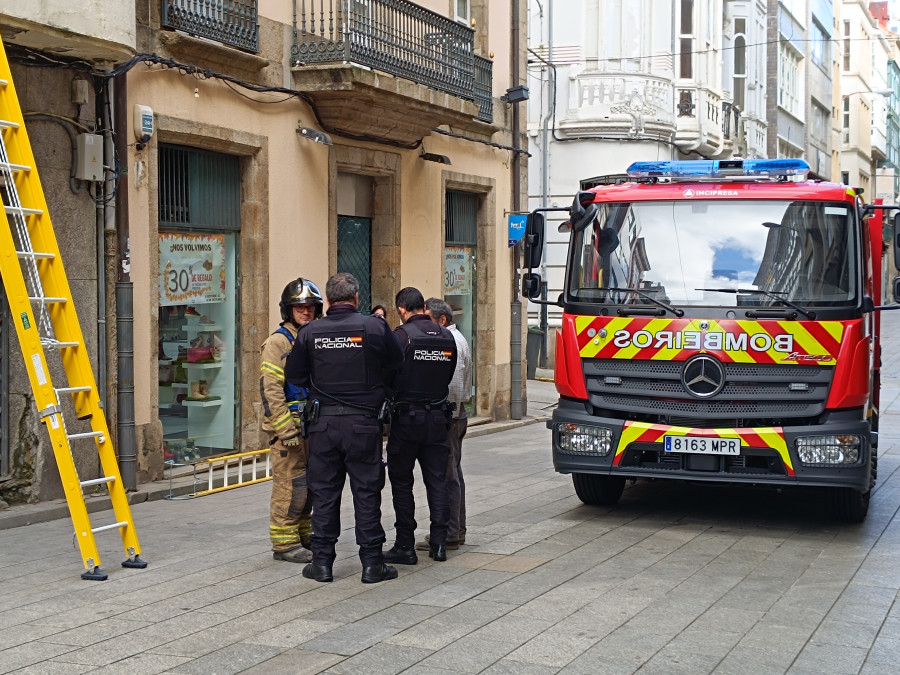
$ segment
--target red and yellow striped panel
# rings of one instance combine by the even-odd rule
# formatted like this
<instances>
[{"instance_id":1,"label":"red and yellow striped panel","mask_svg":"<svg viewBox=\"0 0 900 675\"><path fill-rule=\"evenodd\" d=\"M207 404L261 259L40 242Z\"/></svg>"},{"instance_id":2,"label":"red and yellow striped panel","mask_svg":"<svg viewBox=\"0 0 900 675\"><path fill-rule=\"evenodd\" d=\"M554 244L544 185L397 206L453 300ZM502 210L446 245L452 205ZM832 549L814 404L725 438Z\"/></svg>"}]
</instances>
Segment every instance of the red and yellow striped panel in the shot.
<instances>
[{"instance_id":1,"label":"red and yellow striped panel","mask_svg":"<svg viewBox=\"0 0 900 675\"><path fill-rule=\"evenodd\" d=\"M613 465L618 466L627 447L632 443L658 443L662 452L663 436L700 436L716 438L739 438L741 447L770 448L776 451L782 459L788 476L794 476L794 470L781 427L739 428L727 428L707 429L634 422L626 422L617 447Z\"/></svg>"},{"instance_id":2,"label":"red and yellow striped panel","mask_svg":"<svg viewBox=\"0 0 900 675\"><path fill-rule=\"evenodd\" d=\"M772 320L726 320L631 317L570 316L574 324L581 358L624 359L641 359L667 361L683 361L698 353L709 353L724 362L778 364L791 365L796 364L829 366L836 364L845 325L838 321L805 322Z\"/></svg>"}]
</instances>

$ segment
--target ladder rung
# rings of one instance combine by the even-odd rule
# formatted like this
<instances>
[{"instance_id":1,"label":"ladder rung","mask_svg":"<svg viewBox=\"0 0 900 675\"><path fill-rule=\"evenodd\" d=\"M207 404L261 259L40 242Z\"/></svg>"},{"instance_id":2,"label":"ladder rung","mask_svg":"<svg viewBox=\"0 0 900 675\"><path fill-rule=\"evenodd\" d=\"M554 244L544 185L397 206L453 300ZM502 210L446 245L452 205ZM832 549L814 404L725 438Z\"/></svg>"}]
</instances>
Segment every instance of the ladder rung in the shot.
<instances>
[{"instance_id":1,"label":"ladder rung","mask_svg":"<svg viewBox=\"0 0 900 675\"><path fill-rule=\"evenodd\" d=\"M112 482L117 478L110 476L100 478L88 480L80 482L80 485L83 487L94 485L102 484Z\"/></svg>"},{"instance_id":2,"label":"ladder rung","mask_svg":"<svg viewBox=\"0 0 900 675\"><path fill-rule=\"evenodd\" d=\"M64 387L56 389L57 393L66 393L83 392L90 391L92 388L89 386L76 386L74 387Z\"/></svg>"},{"instance_id":3,"label":"ladder rung","mask_svg":"<svg viewBox=\"0 0 900 675\"><path fill-rule=\"evenodd\" d=\"M39 215L43 213L42 210L23 207L5 206L5 210L7 214Z\"/></svg>"},{"instance_id":4,"label":"ladder rung","mask_svg":"<svg viewBox=\"0 0 900 675\"><path fill-rule=\"evenodd\" d=\"M55 255L51 253L38 252L30 251L16 251L18 258L27 258L50 259L55 258Z\"/></svg>"},{"instance_id":5,"label":"ladder rung","mask_svg":"<svg viewBox=\"0 0 900 675\"><path fill-rule=\"evenodd\" d=\"M29 297L30 302L55 303L62 303L67 302L68 298L64 297L34 296L36 297Z\"/></svg>"},{"instance_id":6,"label":"ladder rung","mask_svg":"<svg viewBox=\"0 0 900 675\"><path fill-rule=\"evenodd\" d=\"M91 532L95 533L118 528L127 527L128 523L124 521L120 521L109 525L101 526L96 528L92 528Z\"/></svg>"},{"instance_id":7,"label":"ladder rung","mask_svg":"<svg viewBox=\"0 0 900 675\"><path fill-rule=\"evenodd\" d=\"M0 128L19 128L20 125L17 122L5 120L0 120Z\"/></svg>"},{"instance_id":8,"label":"ladder rung","mask_svg":"<svg viewBox=\"0 0 900 675\"><path fill-rule=\"evenodd\" d=\"M54 340L43 338L41 341L42 346L47 349L66 348L77 347L81 344L77 342L61 342Z\"/></svg>"},{"instance_id":9,"label":"ladder rung","mask_svg":"<svg viewBox=\"0 0 900 675\"><path fill-rule=\"evenodd\" d=\"M0 79L0 86L4 86L4 87L8 85L8 81L4 79Z\"/></svg>"},{"instance_id":10,"label":"ladder rung","mask_svg":"<svg viewBox=\"0 0 900 675\"><path fill-rule=\"evenodd\" d=\"M70 439L76 439L96 437L101 437L104 433L101 431L93 431L89 432L86 432L71 434L67 436Z\"/></svg>"},{"instance_id":11,"label":"ladder rung","mask_svg":"<svg viewBox=\"0 0 900 675\"><path fill-rule=\"evenodd\" d=\"M0 168L7 168L13 171L30 171L31 167L26 165L16 164L5 162L0 162Z\"/></svg>"}]
</instances>

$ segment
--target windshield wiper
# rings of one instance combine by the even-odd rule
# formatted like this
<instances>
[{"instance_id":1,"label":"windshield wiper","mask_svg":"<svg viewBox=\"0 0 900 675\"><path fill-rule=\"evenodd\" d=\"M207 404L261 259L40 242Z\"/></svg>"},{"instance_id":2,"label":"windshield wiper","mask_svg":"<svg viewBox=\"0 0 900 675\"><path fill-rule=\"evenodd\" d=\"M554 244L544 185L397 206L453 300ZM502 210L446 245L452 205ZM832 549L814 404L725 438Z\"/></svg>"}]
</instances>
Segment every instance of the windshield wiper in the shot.
<instances>
[{"instance_id":1,"label":"windshield wiper","mask_svg":"<svg viewBox=\"0 0 900 675\"><path fill-rule=\"evenodd\" d=\"M744 294L763 295L797 311L808 319L815 319L815 313L805 309L794 303L784 298L780 297L778 293L761 289L744 289L722 288L696 288L697 291L704 291L736 294Z\"/></svg>"},{"instance_id":2,"label":"windshield wiper","mask_svg":"<svg viewBox=\"0 0 900 675\"><path fill-rule=\"evenodd\" d=\"M617 287L601 287L594 290L609 292L621 292L634 293L648 300L652 303L660 307L673 313L678 317L682 317L684 315L684 311L678 308L673 307L661 301L647 293L633 288Z\"/></svg>"}]
</instances>

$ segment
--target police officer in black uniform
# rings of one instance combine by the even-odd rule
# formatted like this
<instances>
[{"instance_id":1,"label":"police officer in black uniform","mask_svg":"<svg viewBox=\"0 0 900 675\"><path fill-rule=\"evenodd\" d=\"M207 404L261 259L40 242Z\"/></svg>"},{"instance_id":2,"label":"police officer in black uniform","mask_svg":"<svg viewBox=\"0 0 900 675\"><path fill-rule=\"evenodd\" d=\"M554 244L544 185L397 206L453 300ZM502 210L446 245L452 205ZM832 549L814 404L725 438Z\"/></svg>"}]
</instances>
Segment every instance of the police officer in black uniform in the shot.
<instances>
[{"instance_id":1,"label":"police officer in black uniform","mask_svg":"<svg viewBox=\"0 0 900 675\"><path fill-rule=\"evenodd\" d=\"M382 551L385 535L381 522L381 494L385 480L382 458L382 413L386 397L385 375L400 367L403 357L402 349L387 324L380 318L361 315L357 310L359 283L351 274L339 273L328 280L325 291L329 306L326 316L303 327L299 332L285 368L286 381L310 389L307 410L308 444L307 484L313 500L312 535L313 562L304 567L303 576L322 582L331 582L336 543L340 532L340 505L345 476L349 476L355 511L356 539L363 568L362 583L375 583L398 576L396 569L384 563Z\"/></svg>"},{"instance_id":2,"label":"police officer in black uniform","mask_svg":"<svg viewBox=\"0 0 900 675\"><path fill-rule=\"evenodd\" d=\"M457 357L456 341L448 330L433 322L425 310L424 298L419 290L409 287L400 290L396 298L397 311L405 323L394 331L404 350L405 356L402 368L394 382L394 412L387 447L388 474L391 484L396 521L396 538L394 547L385 553L385 561L412 566L417 563L414 534L417 524L414 516L413 471L415 461L419 462L425 486L430 515L429 556L436 561L446 561L446 542L449 514L449 506L446 482L446 469L450 450L448 432L451 409L448 399L448 387L454 373Z\"/></svg>"}]
</instances>

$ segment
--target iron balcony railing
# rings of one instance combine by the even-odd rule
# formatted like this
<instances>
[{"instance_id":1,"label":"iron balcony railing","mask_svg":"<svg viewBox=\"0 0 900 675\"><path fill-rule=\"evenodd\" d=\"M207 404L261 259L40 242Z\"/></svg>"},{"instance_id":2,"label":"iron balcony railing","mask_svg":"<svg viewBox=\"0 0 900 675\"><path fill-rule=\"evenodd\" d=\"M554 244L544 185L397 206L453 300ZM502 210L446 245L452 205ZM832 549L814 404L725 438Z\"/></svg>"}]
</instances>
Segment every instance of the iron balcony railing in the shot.
<instances>
[{"instance_id":1,"label":"iron balcony railing","mask_svg":"<svg viewBox=\"0 0 900 675\"><path fill-rule=\"evenodd\" d=\"M349 62L389 73L471 101L480 100L479 92L490 99L490 85L481 80L476 86L476 69L482 79L489 71L481 59L477 70L474 49L474 31L469 27L406 0L299 0L298 22L292 51L295 65L318 63Z\"/></svg>"},{"instance_id":2,"label":"iron balcony railing","mask_svg":"<svg viewBox=\"0 0 900 675\"><path fill-rule=\"evenodd\" d=\"M180 30L191 35L216 41L247 51L259 53L258 0L162 0L162 27Z\"/></svg>"}]
</instances>

